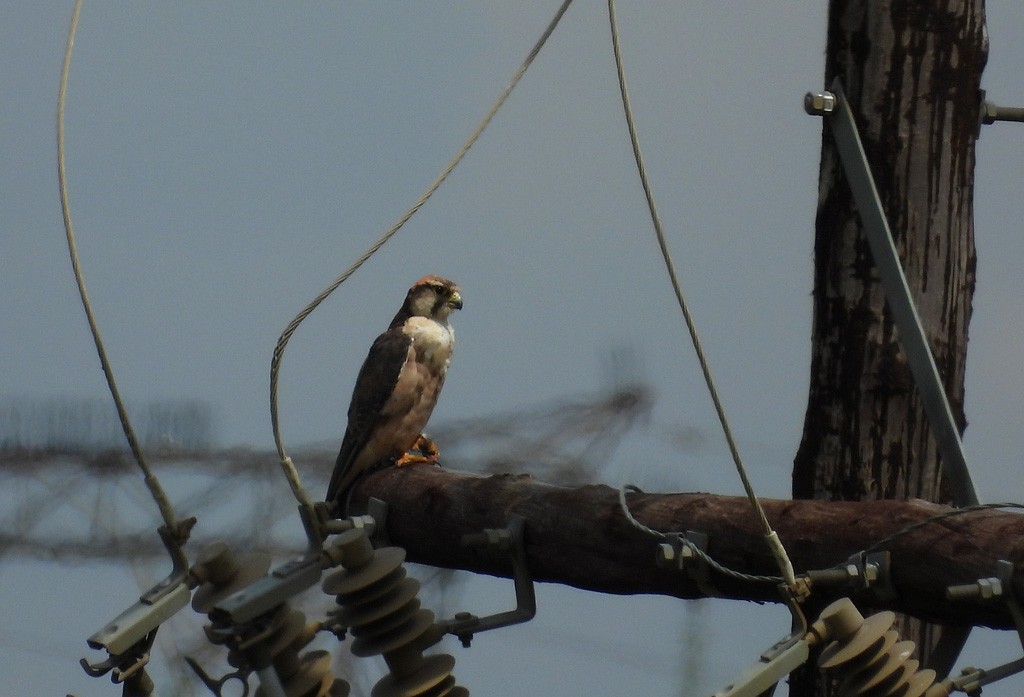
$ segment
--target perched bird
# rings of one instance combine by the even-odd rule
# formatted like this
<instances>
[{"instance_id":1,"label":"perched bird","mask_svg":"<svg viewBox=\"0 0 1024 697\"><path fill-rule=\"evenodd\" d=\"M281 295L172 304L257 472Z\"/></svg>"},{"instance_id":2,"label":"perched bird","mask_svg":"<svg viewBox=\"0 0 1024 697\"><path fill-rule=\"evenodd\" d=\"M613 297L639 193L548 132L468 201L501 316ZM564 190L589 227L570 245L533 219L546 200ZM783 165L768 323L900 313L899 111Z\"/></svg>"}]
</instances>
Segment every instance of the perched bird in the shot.
<instances>
[{"instance_id":1,"label":"perched bird","mask_svg":"<svg viewBox=\"0 0 1024 697\"><path fill-rule=\"evenodd\" d=\"M454 334L449 321L450 314L464 306L459 287L452 281L430 274L413 284L388 329L374 341L359 372L348 411L348 424L327 491L326 501L342 504L347 491L361 474L385 458L397 458L397 465L437 461L437 447L421 433L435 406L444 382L454 345ZM419 450L419 455L411 454L409 450Z\"/></svg>"}]
</instances>

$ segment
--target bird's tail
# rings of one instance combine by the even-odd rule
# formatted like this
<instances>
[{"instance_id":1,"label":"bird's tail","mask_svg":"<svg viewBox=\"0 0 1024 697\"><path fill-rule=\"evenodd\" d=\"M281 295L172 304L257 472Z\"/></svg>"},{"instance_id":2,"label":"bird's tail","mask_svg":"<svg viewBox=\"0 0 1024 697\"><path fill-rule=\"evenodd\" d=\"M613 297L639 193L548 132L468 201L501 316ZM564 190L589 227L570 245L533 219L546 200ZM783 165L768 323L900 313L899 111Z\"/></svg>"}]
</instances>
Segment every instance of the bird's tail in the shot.
<instances>
[{"instance_id":1,"label":"bird's tail","mask_svg":"<svg viewBox=\"0 0 1024 697\"><path fill-rule=\"evenodd\" d=\"M326 502L341 504L341 499L354 482L354 473L350 463L344 463L339 456L329 483L325 500Z\"/></svg>"}]
</instances>

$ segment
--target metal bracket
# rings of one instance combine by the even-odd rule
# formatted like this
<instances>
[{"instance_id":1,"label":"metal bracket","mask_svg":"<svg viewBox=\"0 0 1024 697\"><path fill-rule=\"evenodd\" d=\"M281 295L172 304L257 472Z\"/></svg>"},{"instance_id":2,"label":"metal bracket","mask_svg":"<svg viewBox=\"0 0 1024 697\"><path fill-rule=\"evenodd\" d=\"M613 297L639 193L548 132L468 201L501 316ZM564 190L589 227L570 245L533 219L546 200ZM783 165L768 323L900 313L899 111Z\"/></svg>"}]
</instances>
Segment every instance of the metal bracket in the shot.
<instances>
[{"instance_id":1,"label":"metal bracket","mask_svg":"<svg viewBox=\"0 0 1024 697\"><path fill-rule=\"evenodd\" d=\"M946 595L949 600L966 600L975 599L983 601L1001 601L1006 604L1013 620L1020 641L1024 649L1024 606L1013 592L1012 579L1015 569L1013 562L1006 560L998 560L994 576L980 579L970 584L949 586Z\"/></svg>"},{"instance_id":2,"label":"metal bracket","mask_svg":"<svg viewBox=\"0 0 1024 697\"><path fill-rule=\"evenodd\" d=\"M978 498L970 475L957 426L925 333L915 308L890 229L860 138L852 112L843 92L841 82L836 78L831 87L831 92L809 93L805 98L805 108L809 114L823 116L830 128L863 225L864 231L881 278L882 286L937 444L945 474L949 478L955 506L960 507L978 504Z\"/></svg>"},{"instance_id":3,"label":"metal bracket","mask_svg":"<svg viewBox=\"0 0 1024 697\"><path fill-rule=\"evenodd\" d=\"M130 653L132 649L142 642L164 621L188 604L191 592L186 584L178 583L167 591L155 602L140 601L119 615L90 637L87 642L91 648L106 650L113 658Z\"/></svg>"},{"instance_id":4,"label":"metal bracket","mask_svg":"<svg viewBox=\"0 0 1024 697\"><path fill-rule=\"evenodd\" d=\"M860 553L851 558L851 561L856 560L864 584L861 588L880 601L888 601L894 599L898 596L892 581L891 566L891 552L883 550L866 554Z\"/></svg>"},{"instance_id":5,"label":"metal bracket","mask_svg":"<svg viewBox=\"0 0 1024 697\"><path fill-rule=\"evenodd\" d=\"M516 609L483 617L479 617L467 612L457 613L453 619L439 622L441 634L451 634L457 636L465 648L469 646L475 634L481 632L526 622L536 615L536 599L532 578L527 567L524 542L525 518L516 514L511 514L507 528L498 529L486 529L479 533L463 535L462 545L466 547L483 547L489 550L507 553L512 565L512 574L516 597Z\"/></svg>"},{"instance_id":6,"label":"metal bracket","mask_svg":"<svg viewBox=\"0 0 1024 697\"><path fill-rule=\"evenodd\" d=\"M165 525L158 528L157 532L172 561L172 570L168 576L140 597L143 602L152 604L158 601L162 596L171 592L177 584L185 579L189 571L189 566L187 557L181 545L187 540L191 530L198 521L194 516L178 522L178 530L171 530Z\"/></svg>"},{"instance_id":7,"label":"metal bracket","mask_svg":"<svg viewBox=\"0 0 1024 697\"><path fill-rule=\"evenodd\" d=\"M280 566L268 574L214 604L207 613L212 623L203 627L211 643L225 645L242 657L257 675L260 683L260 693L268 697L284 697L288 694L274 664L275 652L267 644L275 635L285 631L296 631L288 623L296 619L289 614L288 600L317 583L322 575L324 566L330 564L331 558L327 551L319 548L307 551L304 556ZM236 677L245 686L243 695L248 693L247 674L237 671L215 681L190 660L192 668L214 694L218 696L225 682ZM299 645L288 645L284 648L276 647L279 651L293 651L297 662ZM305 621L299 612L299 623Z\"/></svg>"}]
</instances>

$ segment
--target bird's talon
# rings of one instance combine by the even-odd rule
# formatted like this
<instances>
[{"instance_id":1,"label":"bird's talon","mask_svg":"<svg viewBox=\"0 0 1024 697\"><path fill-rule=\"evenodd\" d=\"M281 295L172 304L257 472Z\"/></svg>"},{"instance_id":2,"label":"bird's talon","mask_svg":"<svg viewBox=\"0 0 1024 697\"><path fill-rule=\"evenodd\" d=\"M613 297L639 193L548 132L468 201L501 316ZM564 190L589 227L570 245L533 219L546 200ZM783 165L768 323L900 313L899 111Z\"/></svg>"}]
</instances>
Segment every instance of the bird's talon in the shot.
<instances>
[{"instance_id":1,"label":"bird's talon","mask_svg":"<svg viewBox=\"0 0 1024 697\"><path fill-rule=\"evenodd\" d=\"M395 467L402 467L415 464L437 464L437 458L407 453L395 462Z\"/></svg>"},{"instance_id":2,"label":"bird's talon","mask_svg":"<svg viewBox=\"0 0 1024 697\"><path fill-rule=\"evenodd\" d=\"M437 446L429 437L424 434L420 434L410 450L416 451L426 458L435 463L439 458L439 452Z\"/></svg>"}]
</instances>

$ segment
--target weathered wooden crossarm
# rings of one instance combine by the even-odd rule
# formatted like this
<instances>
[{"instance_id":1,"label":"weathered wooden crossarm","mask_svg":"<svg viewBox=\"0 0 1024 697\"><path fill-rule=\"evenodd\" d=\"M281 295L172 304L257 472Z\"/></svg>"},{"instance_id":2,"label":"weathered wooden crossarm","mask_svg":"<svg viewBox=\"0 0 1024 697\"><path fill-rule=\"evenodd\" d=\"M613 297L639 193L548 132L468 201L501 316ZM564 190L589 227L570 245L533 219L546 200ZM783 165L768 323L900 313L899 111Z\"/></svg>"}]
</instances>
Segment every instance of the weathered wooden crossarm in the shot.
<instances>
[{"instance_id":1,"label":"weathered wooden crossarm","mask_svg":"<svg viewBox=\"0 0 1024 697\"><path fill-rule=\"evenodd\" d=\"M472 476L426 466L385 469L363 480L353 496L353 511L363 510L370 495L388 503L386 531L392 543L406 548L410 561L504 576L511 570L501 559L461 545L462 535L505 526L510 513L516 513L526 518L526 553L530 571L537 581L561 583L593 591L620 594L657 593L689 599L705 595L687 573L659 568L655 563L658 540L634 528L622 514L616 489L601 485L566 488L539 483L526 476ZM947 601L945 587L992 576L1000 558L1019 564L1024 560L1024 515L987 509L937 521L899 537L884 547L892 554L891 579L898 597L871 607L892 609L942 623L1012 628L1011 616L1003 602ZM797 572L832 567L890 534L949 508L920 501L843 502L763 500L767 516L787 548ZM746 498L696 493L652 494L628 494L629 509L640 522L659 531L698 531L709 536L708 553L722 565L747 574L778 575ZM710 583L720 597L759 601L780 601L774 584L742 581L711 571ZM1020 598L1024 583L1018 574L1011 585Z\"/></svg>"}]
</instances>

